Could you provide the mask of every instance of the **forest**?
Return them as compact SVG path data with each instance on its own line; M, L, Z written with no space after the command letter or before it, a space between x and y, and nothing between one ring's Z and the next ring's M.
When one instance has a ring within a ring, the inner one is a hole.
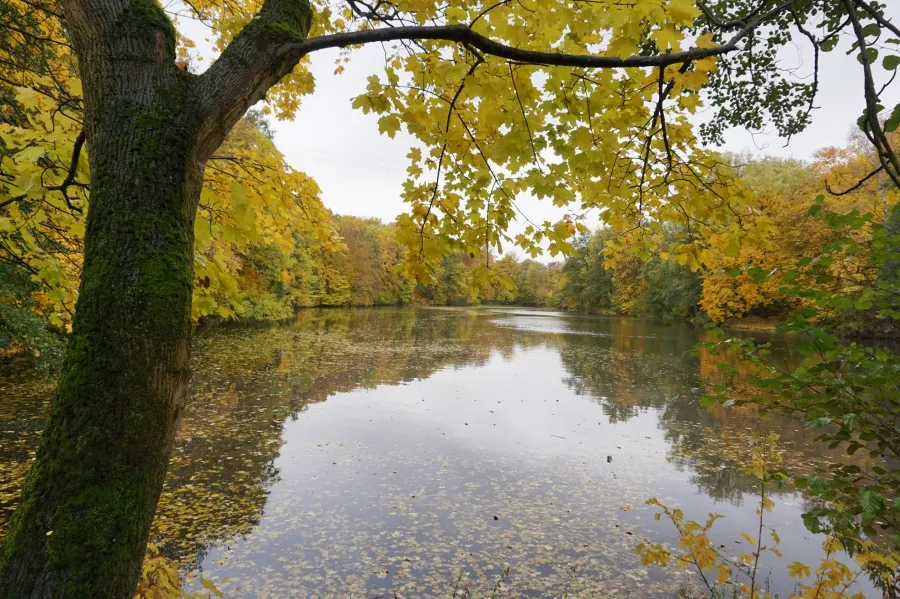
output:
M314 182L292 171L274 145L268 123L262 115L254 113L240 123L221 151L230 158L207 179L207 201L217 203L199 206L206 221L198 226L192 311L194 321L285 321L300 309L314 307L416 305L452 306L511 305L549 308L582 313L658 318L697 325L712 322L772 329L803 309L804 301L785 292L782 275L841 236L823 220L807 213L827 185L847 185L865 177L875 159L859 137L844 146L823 149L808 163L799 160L729 156L735 176L753 192L752 209L781 233L763 246L755 248L751 239L714 237L705 240L710 258L694 270L667 257L680 232L672 228L650 252L625 245L609 250L618 233L607 227L578 234L572 241L572 251L561 260L545 263L508 253L477 258L459 251L448 253L433 268L427 281L417 280L405 270L409 250L399 237L399 224L320 211L315 225L329 234L324 238L300 219L279 225L277 216L291 208L284 200L290 192L307 194L313 203L319 193ZM45 221L20 205L7 221L18 233L4 238L0 246L2 333L0 348L7 356L32 355L49 368L58 364L65 332L70 328L82 261L79 231L84 230L83 214L56 213ZM829 197L821 206L831 212L868 214L892 229L900 193L884 177L871 179L848 194ZM822 317L850 336L891 338L897 330L876 318L874 307L869 314L837 309ZM834 289L872 288L884 275L859 256L834 267ZM270 175L278 170L290 174L282 189L272 188ZM854 233L861 242L871 241L871 226ZM729 242L746 248L734 255L724 249Z
M201 576L202 590L190 591L176 551L166 553L157 518L181 518L166 490L186 459L229 450L204 444L208 434L192 409L221 419L288 387L302 388L231 444L265 444L251 461L253 520L223 525L233 542L259 524L288 427L310 403L356 390L417 384L473 366L488 368L495 347L506 360L558 356L568 391L603 406L606 427L642 413L659 413L674 473L693 467L700 490L717 476L740 478L758 520L743 537L750 550L728 552L711 531L721 514L698 519L664 500L648 497L644 508L676 532L672 545L650 537L623 540L642 567L689 570L696 577L680 596L773 597L763 565L773 561L793 583L792 597L859 597L859 585L893 599L900 593L900 361L892 344L900 330L900 111L894 83L900 64L900 30L890 4L862 0L667 0L634 2L363 0L200 0L160 4L157 0L8 0L0 4L0 367L12 374L0 402L4 444L0 501L11 511L0 548L0 597L221 597L217 584ZM408 209L391 221L335 213L299 159L276 146L274 133L303 110L303 98L317 94L311 56L337 49L329 76L340 77L360 47L380 46L384 58L349 102L385 137L411 139L400 197ZM845 76L861 113L847 114L847 141L798 160L724 150L729 130L771 131L787 141L809 129L819 116L823 77ZM529 320L479 321L478 311L442 317L386 307L511 306L597 317L536 327L545 340L529 338ZM787 564L769 515L788 488L803 506L794 523L815 536L820 548ZM769 417L787 419L811 433L824 461L789 469ZM709 469L709 456L677 417L678 411L720 432L734 460ZM651 368L675 351L701 378L662 377ZM458 379L459 411L485 400L487 384ZM526 200L552 205L562 216L535 223L522 211ZM229 326L273 326L254 343L235 343ZM618 323L625 317L679 325L644 334ZM377 376L377 365L420 367L421 375ZM785 66L785 54L801 47L807 72ZM342 309L385 306L385 322ZM409 349L438 354L434 368L421 366ZM505 590L510 567L491 577L493 594ZM653 346L670 333L698 342ZM560 382L548 375L520 395ZM531 407L540 417L548 397L533 396ZM190 382L197 359L207 387ZM539 525L562 525L563 518L541 514ZM567 595L575 565L554 593ZM256 386L235 375L250 364ZM639 569L633 564L619 572L617 585ZM451 596L472 597L458 579ZM267 341L282 345L272 356L262 354ZM45 382L16 383L25 371ZM589 341L560 340L568 330ZM406 464L430 480L424 464ZM231 367L210 368L210 355ZM735 331L767 332L758 340ZM522 361L526 375L544 372ZM618 463L597 453L596 465ZM579 472L559 484L590 478Z

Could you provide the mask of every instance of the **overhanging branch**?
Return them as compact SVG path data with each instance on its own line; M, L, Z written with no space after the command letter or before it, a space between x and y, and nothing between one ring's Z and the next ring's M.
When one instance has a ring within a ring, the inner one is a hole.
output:
M729 53L739 49L739 43L763 23L792 7L800 0L788 0L749 22L724 44L708 48L692 48L686 51L648 56L633 56L625 58L587 54L571 54L530 50L512 47L495 41L477 32L466 25L406 26L338 33L311 38L299 43L285 45L283 51L301 56L325 49L345 47L377 42L387 42L413 39L446 41L469 45L485 54L515 62L538 65L589 68L615 68L664 67Z
M895 185L900 186L900 159L895 152L879 120L879 98L875 86L871 68L865 31L856 14L856 6L852 3L856 0L841 0L844 5L856 36L862 63L864 78L864 96L866 101L865 124L864 130L877 151L880 163Z
M198 78L198 96L200 100L200 114L203 121L198 147L198 160L204 162L215 150L233 124L278 81L292 70L305 55L324 49L406 40L435 40L460 44L485 56L492 56L516 63L589 69L600 68L663 68L677 64L686 65L701 59L723 55L740 49L741 42L767 21L790 9L801 0L786 0L768 11L753 16L724 44L707 48L696 47L685 51L644 56L619 57L590 54L574 54L516 48L496 41L474 30L471 25L457 24L452 25L396 26L331 34L305 39L311 14L297 9L309 7L309 0L265 0L259 13L231 43L209 70ZM374 7L391 4L380 0Z
M895 35L900 36L900 28L892 23L880 12L864 0L854 0L855 4L861 7L879 24L890 31Z

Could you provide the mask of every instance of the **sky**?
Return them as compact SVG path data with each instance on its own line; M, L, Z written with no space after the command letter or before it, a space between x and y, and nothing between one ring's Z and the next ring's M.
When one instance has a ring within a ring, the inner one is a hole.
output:
M343 74L333 75L337 50L320 51L312 55L312 69L316 82L316 92L306 98L293 121L272 121L276 144L292 167L311 175L321 187L323 203L336 213L378 218L390 222L406 208L400 197L405 176L406 156L413 144L413 138L401 132L392 139L378 133L376 114L367 115L351 108L351 99L365 91L367 77L381 72L384 54L380 45L369 45L356 52ZM724 150L737 153L748 152L760 156L811 158L817 149L845 143L863 109L862 71L854 55L848 56L839 48L822 56L820 63L820 89L812 124L803 132L793 137L788 145L773 132L752 134L738 128L727 132ZM811 74L812 56L801 43L782 54L785 68L796 68L799 77ZM531 221L556 220L563 212L534 199L524 199L516 203ZM900 103L899 83L882 98L887 107ZM900 2L890 0L887 12L894 22L900 22ZM195 41L202 39L202 32L192 36L191 23L182 26ZM525 225L517 225L512 228L513 234Z

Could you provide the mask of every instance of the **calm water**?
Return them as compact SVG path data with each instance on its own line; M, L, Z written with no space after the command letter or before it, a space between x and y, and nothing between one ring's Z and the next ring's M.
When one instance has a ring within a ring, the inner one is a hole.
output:
M695 580L689 573L642 567L633 549L642 538L673 542L672 525L655 521L644 501L653 496L699 520L712 511L726 515L714 528L714 540L736 553L750 552L737 533L755 530L756 481L738 471L748 453L748 440L753 431L778 433L788 470L806 471L828 454L794 421L760 418L748 408L707 411L698 405L706 381L727 376L718 367L721 357L686 355L698 339L698 331L637 320L578 317L543 311L474 309L378 309L305 312L293 324L275 327L232 327L199 331L195 338L193 389L154 528L166 552L192 574L200 572L231 597L449 597L466 587L476 597L492 596L498 577L504 578L497 596L565 597L663 596ZM0 521L4 524L16 500L19 482L47 411L48 385L20 373L0 375ZM820 541L799 523L805 500L789 489L781 489L767 523L778 529L786 561L816 562ZM772 572L772 588L784 598L793 588L780 567Z

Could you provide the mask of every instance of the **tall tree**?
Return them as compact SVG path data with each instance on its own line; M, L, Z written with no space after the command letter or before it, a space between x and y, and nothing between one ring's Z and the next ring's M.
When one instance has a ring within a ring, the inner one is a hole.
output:
M862 63L868 111L862 122L883 172L900 182L900 163L884 136L900 117L881 125L874 68L881 29L899 33L877 6L864 0L722 0L709 7L686 0L635 3L550 1L533 3L507 1L349 0L335 7L322 0L187 3L200 19L213 22L222 54L199 76L179 66L176 28L156 0L61 0L61 5L21 2L64 19L83 85L83 133L72 152L74 169L83 145L88 151L91 182L81 286L66 359L40 449L29 473L0 558L0 597L128 597L133 590L185 397L189 372L194 222L208 160L249 107L268 96L276 112L289 116L313 82L301 60L313 51L376 42L400 42L388 52L384 82L376 76L355 106L380 114L379 128L391 135L404 125L428 150L412 152L405 197L412 209L399 226L415 258L410 271L424 278L450 248L477 261L509 239L505 230L518 211L516 197L527 191L574 210L565 220L531 226L514 241L533 254L544 241L552 252L568 251L583 208L600 208L612 227L657 230L668 220L694 229L714 226L741 208L746 194L718 173L717 161L698 146L687 117L701 104L700 89L707 88L718 115L702 132L715 140L729 124L761 125L769 117L783 135L801 130L809 121L817 84L787 81L776 60L778 49L791 40L790 28L809 39L818 54L846 28L854 34ZM43 172L37 155L35 173L5 175L2 208L40 191ZM0 40L9 49L25 52L37 42L33 23L19 11ZM66 177L51 190L64 196L74 177ZM884 69L897 69L896 58L883 61ZM685 246L683 262L698 260Z

